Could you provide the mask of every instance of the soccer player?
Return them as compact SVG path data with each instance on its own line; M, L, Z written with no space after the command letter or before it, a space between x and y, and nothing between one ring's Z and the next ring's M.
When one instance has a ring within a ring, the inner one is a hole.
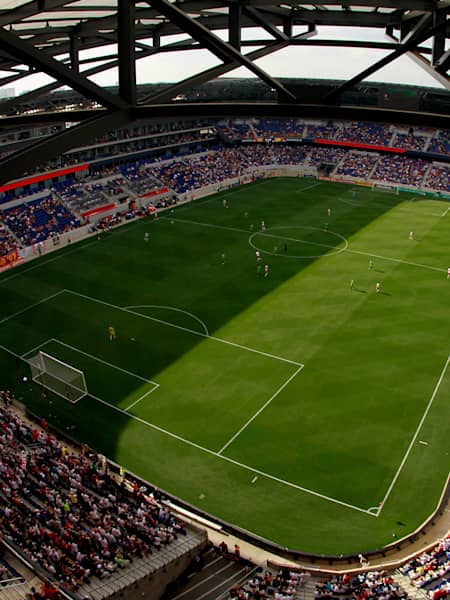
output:
M414 239L414 233L415 232L411 231L409 233L409 240L413 241Z
M262 267L261 263L258 263L256 267L256 273L258 277L260 277L262 273Z
M222 265L224 265L226 261L226 254L224 253L221 254Z
M265 265L264 266L264 276L266 279L269 275L269 265L267 264Z
M373 260L370 259L369 262L369 270L372 270L373 268Z
M377 282L375 288L376 294L379 294L381 290L381 286L380 282Z
M116 339L116 334L115 329L112 325L108 326L108 332L109 340L112 341Z
M259 250L256 250L255 252L256 260L258 263L261 259L261 254Z
M328 208L327 213L329 218L331 216L332 210L331 208Z
M355 199L356 197L356 192L354 191L351 192L352 196L352 199Z
M350 289L353 290L355 289L355 283L353 279L352 279L350 283Z
M223 198L223 208L228 208L228 206L227 199L225 198Z
M150 233L146 232L144 234L144 241L147 242L149 241L149 234Z
M266 228L265 223L264 221L261 221L261 231L264 232L265 232Z
M447 279L450 279L450 268L448 268L447 271Z

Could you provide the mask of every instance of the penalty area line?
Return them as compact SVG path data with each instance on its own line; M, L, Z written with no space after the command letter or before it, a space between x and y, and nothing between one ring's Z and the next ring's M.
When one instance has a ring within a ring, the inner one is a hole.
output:
M283 362L296 365L297 367L304 366L302 363L283 357L275 355L247 346L221 338L214 336L179 325L140 313L133 310L118 306L112 303L89 296L85 294L68 289L63 290L68 293L98 304L104 305L122 312L165 325L198 336L215 341L250 352Z
M300 366L275 392L264 404L224 445L218 452L220 456L239 436L271 403L295 377L303 368L303 366Z

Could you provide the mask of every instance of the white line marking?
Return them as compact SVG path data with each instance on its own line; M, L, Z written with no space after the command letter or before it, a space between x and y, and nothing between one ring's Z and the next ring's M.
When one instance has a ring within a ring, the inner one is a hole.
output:
M444 212L439 216L443 217L447 215L447 214L450 209L450 207L448 207L448 208L444 210Z
M24 353L22 356L23 359L26 360L28 355L32 354L40 348L44 347L46 345L52 341L52 338L50 338L36 346L30 350Z
M250 472L261 476L276 482L320 498L366 514L374 516L365 509L355 506L345 502L325 495L269 474L258 469L242 463L224 455L221 455L216 452L184 438L174 433L164 429L135 415L117 407L104 400L93 395L88 394L95 400L124 415L128 418L135 420L148 427L156 430L208 454L214 456Z
M152 393L159 387L161 387L157 384L152 388L142 395L127 407L124 409L127 413L129 411L146 397Z
M367 252L359 251L349 248L344 251L351 253L363 255L371 257L380 258L380 259L404 264L421 268L443 272L447 272L446 269L409 261L401 259L383 256Z
M302 369L304 367L299 367L275 392L257 412L235 433L225 444L218 452L220 456L237 438L265 409L283 390Z
M227 340L213 336L172 323L165 321L128 309L110 303L66 288L64 291L70 294L78 296L93 302L95 302L126 313L163 324L192 334L235 347L251 352L294 365L303 367L303 364L289 359L262 351Z
M354 250L349 247L336 252L335 254L346 252L363 255L393 262L397 262L416 267L443 272L447 272L445 268L440 268L429 265L418 263L396 258L384 256L368 252ZM191 220L173 219L183 222L201 226L222 229L234 231L249 234L248 230L229 227L207 223L193 221ZM336 246L328 246L325 244L320 244L321 246L336 250ZM258 234L264 235L262 232L253 232L252 236ZM319 243L307 242L312 245L319 245ZM293 241L301 241L294 239L293 237ZM270 252L264 251L266 253L270 254Z
M55 342L72 350L79 353L108 366L140 380L158 387L160 385L153 381L136 374L114 364L108 362L100 358L86 352L67 343L55 338L52 338L51 341Z
M307 190L318 186L321 185L321 182L317 182L317 183L312 184L303 188L300 188L295 191L295 193L300 193Z
M132 309L153 308L160 308L174 311L178 312L183 313L191 317L199 323L204 329L205 335L209 336L209 332L207 327L203 320L202 320L194 314L188 311L175 307L163 305L148 304L146 305L138 305L128 306L122 307L128 310Z
M267 229L266 232L255 232L251 234L248 239L248 242L251 247L265 254L277 256L282 256L286 258L298 258L296 259L306 258L310 259L315 258L326 258L344 252L348 247L348 240L340 234L333 231L312 227L294 225L290 227L285 226L275 227ZM253 240L256 235L268 236L267 237L306 244L326 248L333 251L326 254L316 255L294 255L268 251L258 247ZM301 229L311 231L325 231L331 235L335 236L340 240L339 243L344 243L344 246L341 248L327 244L320 243L281 235L267 233L267 231L277 230L278 229Z
M448 356L432 394L416 430L403 458L385 495L380 506L380 512L386 501L391 493L394 486L407 460L416 440L436 396L445 375L450 360L450 356Z
M44 303L53 298L65 292L63 290L59 290L59 291L44 298L6 317L0 320L0 325L18 316L39 305Z
M208 454L216 457L250 472L289 487L300 491L360 512L374 516L367 510L350 504L298 485L279 478L223 455L221 455L214 451L200 445L143 419L134 414L128 412L90 393L87 393L91 398L115 411L148 427ZM0 349L22 360L20 355L12 351L6 347L0 344ZM62 343L58 340L54 340L60 343Z
M428 445L428 442L420 440L419 439L419 443L424 445Z
M233 231L241 233L249 233L249 229L236 228L228 226L213 224L185 219L175 218L161 217L160 220L167 220L184 223L205 227Z
M39 348L43 347L48 344L54 342L86 356L90 358L131 376L153 385L151 389L144 393L124 410L128 411L161 386L152 380L149 380L106 361L100 358L90 354L82 350L55 338L51 338L37 346L23 355L22 356L26 361L25 356L29 355Z
M420 216L430 216L439 217L444 216L439 213L435 213L423 211L419 211L412 209L411 209L404 207L399 206L392 209L394 210L398 210L411 213L416 214Z

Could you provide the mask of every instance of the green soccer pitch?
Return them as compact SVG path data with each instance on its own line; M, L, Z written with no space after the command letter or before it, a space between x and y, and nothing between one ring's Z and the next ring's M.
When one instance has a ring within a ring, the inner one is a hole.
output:
M309 552L338 554L379 548L415 530L435 510L449 471L450 366L450 283L448 279L450 226L447 202L405 194L398 195L307 179L278 178L250 184L165 212L156 220L146 218L46 256L1 275L0 362L3 386L10 386L35 412L154 484L212 514L281 545ZM72 404L54 393L41 394L25 361L40 350L84 372L89 395ZM114 326L117 338L109 341L108 326ZM260 273L255 252L261 252Z

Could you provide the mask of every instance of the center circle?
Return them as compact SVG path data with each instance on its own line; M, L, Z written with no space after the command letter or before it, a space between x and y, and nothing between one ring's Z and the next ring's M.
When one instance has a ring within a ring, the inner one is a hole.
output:
M307 226L294 225L292 226L281 226L268 228L264 231L258 231L251 234L248 239L249 245L254 249L262 253L274 256L282 256L286 258L302 259L319 258L326 256L331 256L339 254L345 251L348 247L348 240L342 235L336 232L326 229ZM291 242L307 244L324 248L325 249L332 250L322 254L308 255L296 255L262 249L255 244L254 239L257 235L268 237L273 237L285 242ZM343 247L333 249L334 246L317 242L309 241L281 235L268 233L272 231L290 230L297 229L307 231L315 231L328 234L338 239L340 243L344 243Z

